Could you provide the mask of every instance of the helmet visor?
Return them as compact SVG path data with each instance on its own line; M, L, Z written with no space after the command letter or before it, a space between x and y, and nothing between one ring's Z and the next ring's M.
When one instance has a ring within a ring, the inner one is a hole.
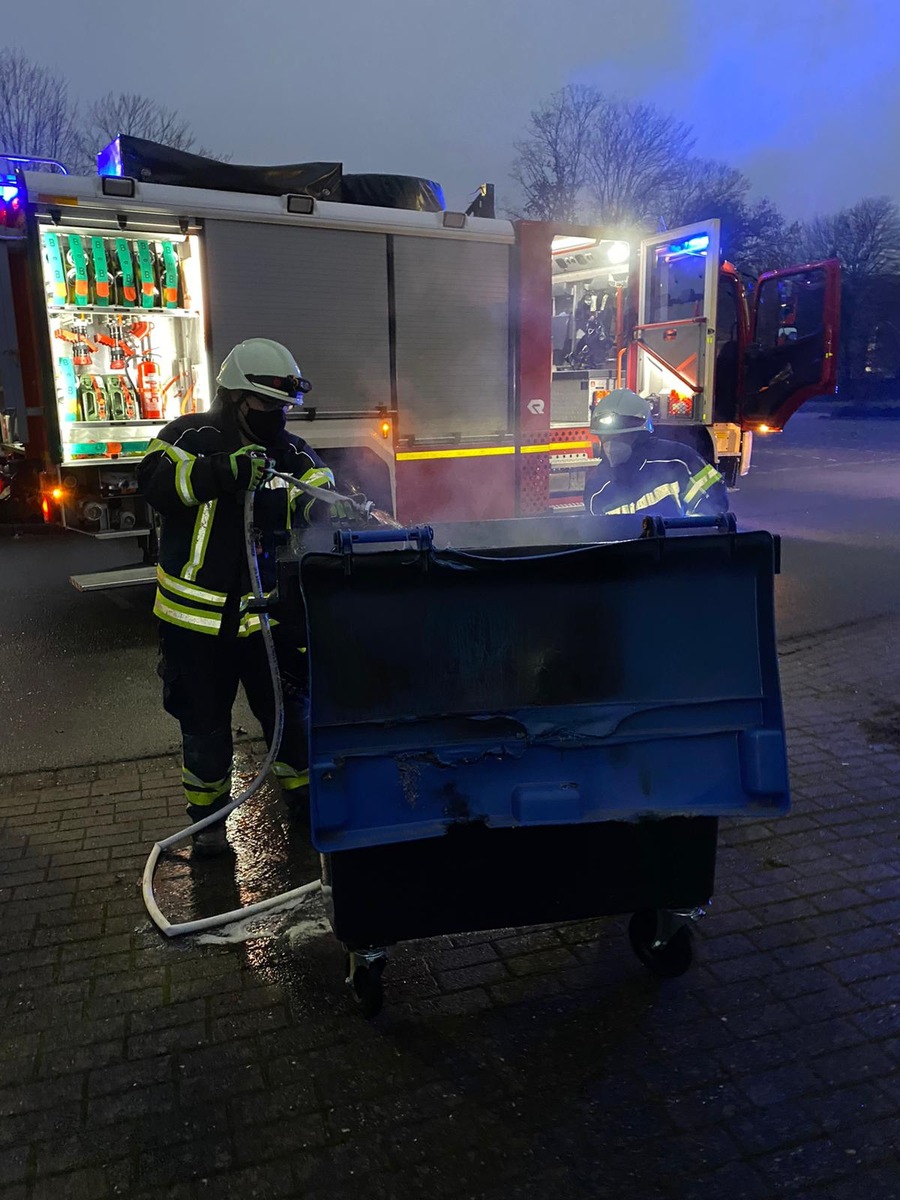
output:
M302 377L296 376L277 376L253 374L248 374L246 378L250 384L255 384L283 394L286 401L300 401L312 388L311 382Z
M606 413L602 415L595 413L591 420L590 425L591 430L602 438L612 434L636 432L647 427L647 419L639 416L614 413Z

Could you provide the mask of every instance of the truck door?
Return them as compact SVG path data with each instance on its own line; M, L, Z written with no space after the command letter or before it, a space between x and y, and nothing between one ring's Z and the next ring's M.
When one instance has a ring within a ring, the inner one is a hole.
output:
M714 342L718 292L720 224L716 219L643 238L641 245L638 315L629 373L631 384L641 395L657 394L660 398L659 421L671 424L711 424L715 367Z
M744 428L765 432L782 430L790 416L807 400L817 395L830 395L836 391L840 298L840 265L836 259L767 273L760 277L755 290L752 326L752 342L744 358L743 401L741 415Z

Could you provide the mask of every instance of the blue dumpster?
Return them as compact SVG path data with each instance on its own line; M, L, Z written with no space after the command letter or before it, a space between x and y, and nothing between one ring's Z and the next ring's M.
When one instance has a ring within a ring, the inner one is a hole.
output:
M312 839L323 858L323 883L335 934L349 952L350 978L366 1012L378 1011L386 948L404 939L632 912L630 939L641 960L660 975L680 974L691 960L689 925L713 893L718 818L723 815L768 818L788 811L789 796L773 610L778 541L766 532L737 533L732 518L712 523L644 521L643 536L614 541L608 517L578 525L579 542L547 538L564 524L539 523L544 544L526 545L528 522L493 522L464 548L443 547L431 529L338 533L334 552L305 554L300 563L300 583L307 616L310 669L310 778Z

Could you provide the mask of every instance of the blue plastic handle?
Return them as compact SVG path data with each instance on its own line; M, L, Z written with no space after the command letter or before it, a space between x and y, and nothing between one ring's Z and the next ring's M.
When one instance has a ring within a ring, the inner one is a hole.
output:
M335 547L343 552L351 552L354 544L404 542L417 542L420 549L430 548L433 541L433 528L429 526L415 526L410 528L400 529L341 530L335 532Z
M734 520L733 514L719 514L710 516L662 518L663 523L666 528L689 528L729 526Z
M646 518L647 522L652 524L655 529L718 528L733 532L737 532L737 522L734 514L730 512L708 516L684 517L674 517L670 518L656 517Z

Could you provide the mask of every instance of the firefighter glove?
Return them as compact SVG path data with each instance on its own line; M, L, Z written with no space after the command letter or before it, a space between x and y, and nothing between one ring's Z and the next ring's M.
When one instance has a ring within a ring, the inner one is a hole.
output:
M333 519L338 520L348 520L359 517L360 512L356 505L348 501L339 501L331 506L331 514Z
M228 457L236 491L253 491L263 486L273 470L273 462L267 457L264 447L257 445L248 445L233 453Z

